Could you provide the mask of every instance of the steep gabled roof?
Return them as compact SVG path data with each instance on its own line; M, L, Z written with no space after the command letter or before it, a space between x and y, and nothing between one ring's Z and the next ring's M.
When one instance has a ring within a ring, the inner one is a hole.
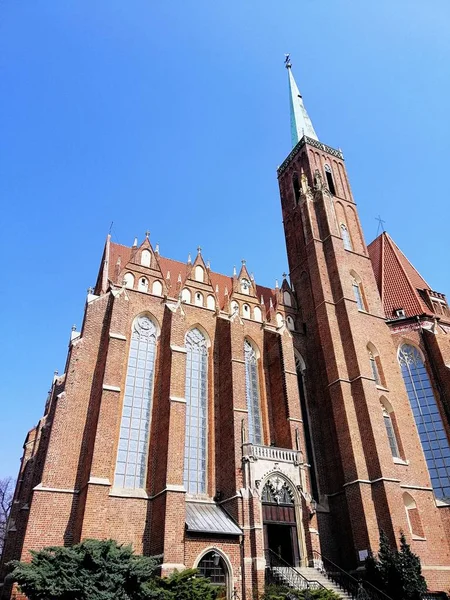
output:
M383 304L386 317L391 318L395 316L395 309L404 309L407 317L424 314L432 314L431 309L422 298L419 290L431 289L427 283L413 266L387 233L383 232L380 236L375 239L368 247L369 254L372 264L377 284Z
M176 285L179 275L181 275L182 285L187 284L187 279L192 269L193 265L189 265L185 263L161 256L158 256L158 260L164 279L169 271L172 287L171 294L175 293ZM120 257L121 270L131 261L133 253L133 248L109 241L108 279L117 284L116 269L117 262ZM225 304L231 296L233 292L233 277L210 271L208 271L211 283L218 300L220 308L226 309ZM257 300L260 300L262 296L268 311L271 299L274 306L277 304L277 300L276 290L271 289L260 285L256 285ZM228 293L227 299L225 296L226 289ZM102 260L105 261L105 254Z

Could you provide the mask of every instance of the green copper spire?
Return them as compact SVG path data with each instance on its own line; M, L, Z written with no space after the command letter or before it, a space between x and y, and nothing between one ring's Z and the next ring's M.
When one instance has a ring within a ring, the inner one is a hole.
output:
M293 148L302 139L304 135L312 139L319 140L304 105L303 100L292 73L292 65L289 54L287 54L285 60L285 65L288 71L289 84L290 100L291 135Z

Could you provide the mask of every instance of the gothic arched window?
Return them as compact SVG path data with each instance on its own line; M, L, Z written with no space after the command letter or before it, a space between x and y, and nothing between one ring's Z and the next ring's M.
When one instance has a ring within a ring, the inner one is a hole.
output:
M294 193L295 199L295 204L298 204L300 197L300 185L298 175L295 171L292 178L292 180Z
M115 486L125 488L144 488L146 476L149 433L150 428L157 332L156 325L148 316L143 315L136 318L133 325L122 414L118 451L114 482Z
M198 328L193 328L186 336L186 347L187 351L185 388L186 408L185 448L184 461L184 476L183 480L186 491L192 494L206 493L207 429L207 373L208 353L207 340Z
M355 299L357 304L358 310L362 311L366 311L367 309L364 296L360 277L355 273L351 271L352 281L352 286Z
M433 489L437 498L450 498L450 447L430 380L421 355L417 348L409 344L405 344L400 347L398 357L412 410L426 460Z
M260 409L260 398L258 376L258 359L256 350L247 339L244 343L245 367L246 395L246 400L248 412L248 437L250 442L254 444L262 444L262 431Z
M327 181L328 189L330 190L331 194L335 196L336 195L336 191L334 183L332 171L331 167L327 164L325 164L324 168Z
M340 227L341 229L341 234L343 241L344 249L352 251L353 250L350 235L348 229L345 224L341 223Z
M400 458L399 448L393 422L392 415L392 411L393 410L389 411L386 401L382 400L381 401L383 418L390 447L393 458Z

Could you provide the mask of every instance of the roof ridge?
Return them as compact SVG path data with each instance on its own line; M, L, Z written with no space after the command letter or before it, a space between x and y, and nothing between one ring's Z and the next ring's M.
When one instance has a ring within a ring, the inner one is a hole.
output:
M395 249L397 250L415 272L423 281L427 287L426 289L431 289L428 283L414 266L403 252L395 242L389 235L387 232L384 232L389 242L391 243L391 247L394 246L393 250L394 250L397 259L401 267L413 289L420 289L415 287L414 287L402 263L398 258Z

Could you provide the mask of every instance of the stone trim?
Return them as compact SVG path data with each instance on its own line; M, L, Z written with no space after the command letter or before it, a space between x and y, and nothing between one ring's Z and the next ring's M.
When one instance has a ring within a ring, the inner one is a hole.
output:
M112 339L114 339L126 341L128 339L123 334L115 333L110 331L109 333L109 337Z
M406 489L412 489L416 490L429 491L433 492L433 488L431 487L419 486L415 485L401 484L400 487Z
M421 564L422 569L440 571L448 571L450 570L450 566L428 566Z
M303 423L303 420L301 419L296 418L292 417L288 417L287 420L290 421L299 423Z
M242 364L245 364L245 360L242 359L232 358L231 361L234 362Z
M172 402L182 403L186 404L186 399L182 397L173 396L169 396L169 400Z
M187 349L184 347L172 344L171 343L170 348L172 351L173 352L177 352L187 354Z
M402 458L398 457L393 457L393 460L394 464L406 466L410 465L409 460L403 460Z
M88 483L89 486L89 484L96 485L111 486L111 481L107 478L102 478L90 476Z
M248 409L240 408L233 408L233 411L236 412L247 413L248 415Z
M33 490L34 491L54 492L58 493L75 494L79 494L79 490L74 489L70 489L56 488L43 486L42 483L40 483L34 487Z
M103 384L102 389L106 391L120 392L121 390L122 389L118 386L116 386L105 384Z

